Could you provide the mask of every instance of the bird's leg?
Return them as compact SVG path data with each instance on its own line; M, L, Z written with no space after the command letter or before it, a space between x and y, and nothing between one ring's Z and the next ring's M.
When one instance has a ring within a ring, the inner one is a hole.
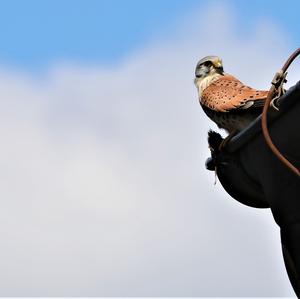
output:
M220 143L219 150L220 151L224 148L225 148L228 143L238 132L237 128L236 130L234 130L230 133L229 134L225 139L222 139L224 140Z

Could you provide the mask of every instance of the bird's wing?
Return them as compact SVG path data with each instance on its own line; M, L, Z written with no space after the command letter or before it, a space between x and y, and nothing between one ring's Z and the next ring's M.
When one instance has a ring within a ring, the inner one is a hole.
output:
M228 112L232 110L241 109L246 109L263 106L263 105L269 91L260 91L252 88L245 85L234 77L227 74L212 83L206 88L204 90L201 96L200 103L205 106L215 111L222 112Z

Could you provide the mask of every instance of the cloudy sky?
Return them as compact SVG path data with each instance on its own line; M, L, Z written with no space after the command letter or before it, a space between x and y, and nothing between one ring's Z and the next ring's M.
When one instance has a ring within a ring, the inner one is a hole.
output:
M242 297L261 296L294 296L286 274L281 254L279 231L269 210L258 210L241 205L224 192L220 184L214 185L214 174L205 170L204 163L209 154L206 142L208 128L215 128L200 109L193 83L194 66L199 58L209 54L221 55L226 70L253 87L267 89L275 72L296 47L300 37L297 12L300 8L299 1L287 1L284 8L281 1L251 1L148 0L106 0L48 0L1 0L0 5L0 130L1 134L0 159L0 296L237 296ZM300 74L296 67L290 73L290 86L295 83Z

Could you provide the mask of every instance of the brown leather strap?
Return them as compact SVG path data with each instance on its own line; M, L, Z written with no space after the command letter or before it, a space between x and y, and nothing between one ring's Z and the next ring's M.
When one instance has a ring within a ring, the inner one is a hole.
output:
M271 102L274 97L280 95L283 83L284 83L287 69L294 60L300 53L300 48L298 48L288 59L280 71L277 73L272 81L272 84L266 99L263 110L261 122L262 126L262 131L267 144L275 155L277 156L279 160L298 176L300 177L300 173L299 169L294 166L291 162L286 159L274 144L270 136L269 131L267 125L267 115Z

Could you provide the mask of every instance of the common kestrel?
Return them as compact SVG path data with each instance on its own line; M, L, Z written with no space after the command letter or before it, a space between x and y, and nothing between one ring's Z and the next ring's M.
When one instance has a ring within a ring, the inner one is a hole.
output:
M195 84L197 88L199 97L199 101L205 113L217 124L219 128L225 129L230 134L241 130L244 128L258 116L261 114L268 91L260 91L247 86L231 75L224 73L222 61L218 56L206 56L197 63L195 74Z

